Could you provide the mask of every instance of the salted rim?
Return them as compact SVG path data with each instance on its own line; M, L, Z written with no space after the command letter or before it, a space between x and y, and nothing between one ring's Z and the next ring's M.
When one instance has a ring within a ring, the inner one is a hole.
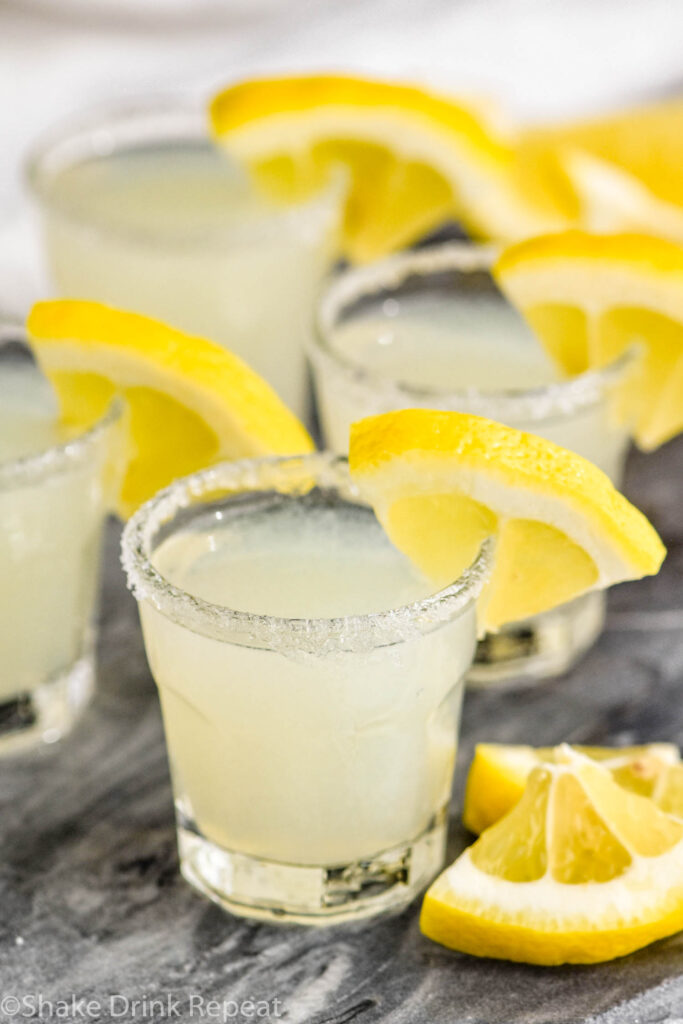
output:
M114 396L102 416L81 433L46 449L24 456L0 461L0 490L6 490L39 482L55 475L63 473L85 461L100 437L123 417L125 402L118 396ZM19 340L30 346L23 331L13 325L0 325L0 346L9 341Z
M140 243L157 244L160 239L188 247L209 245L219 247L227 242L236 242L277 236L285 230L307 230L320 224L324 225L341 211L341 201L347 187L347 177L341 170L332 174L328 183L311 197L299 203L275 206L250 221L192 231L125 228L102 218L86 216L80 208L56 198L51 187L56 176L65 169L87 160L109 156L122 147L129 148L151 141L178 140L213 142L203 105L186 94L134 97L126 102L93 107L60 123L39 137L30 150L24 162L24 178L33 197L68 221L95 232L101 231Z
M370 411L380 412L390 408L423 407L462 412L475 414L511 424L565 417L600 402L607 391L621 380L638 358L638 347L630 348L603 369L586 371L567 379L527 389L503 389L489 393L475 387L443 390L413 387L382 374L371 371L345 356L333 346L332 335L337 317L347 304L380 291L396 291L408 278L451 270L467 273L490 270L499 250L495 245L478 245L466 242L447 242L395 255L369 266L346 269L331 279L323 289L316 307L313 338L308 350L314 366L324 369L331 367L344 378L344 389L358 395Z
M313 475L317 485L346 489L350 497L359 493L349 478L347 459L328 452L317 453L304 456L271 457L220 463L174 482L143 505L126 524L121 541L121 559L129 587L139 602L146 601L172 621L210 639L281 651L302 652L315 655L364 651L401 642L429 633L454 618L477 598L490 572L493 540L485 541L474 561L453 584L426 598L397 608L374 613L332 618L288 618L237 611L196 597L173 584L156 569L151 560L152 546L157 531L178 513L206 495L215 495L220 489L241 491L278 489L290 479L293 484L306 485Z

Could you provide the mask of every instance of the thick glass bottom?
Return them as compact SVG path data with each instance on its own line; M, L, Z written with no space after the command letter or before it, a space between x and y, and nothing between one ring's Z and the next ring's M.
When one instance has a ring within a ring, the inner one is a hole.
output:
M537 683L565 672L595 643L604 626L606 598L603 592L595 591L529 620L504 627L496 634L489 634L479 641L474 662L467 675L467 685L472 688L513 687Z
M0 756L19 753L44 743L51 744L62 738L75 724L90 700L94 689L94 657L92 651L88 651L66 671L59 673L31 691L21 693L0 703Z
M222 848L205 838L194 827L178 822L178 840L182 875L187 881L204 895L231 913L242 917L320 926L365 918L405 906L428 884L443 866L445 853L447 809L443 808L424 832L413 840L390 850L383 851L368 859L342 865L302 866L259 859Z

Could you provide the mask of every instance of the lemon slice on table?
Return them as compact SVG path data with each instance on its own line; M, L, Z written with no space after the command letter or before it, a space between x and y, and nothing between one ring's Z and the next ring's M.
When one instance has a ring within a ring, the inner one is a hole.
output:
M116 393L124 395L128 409L130 448L118 505L120 514L126 518L136 507L174 479L221 459L277 454L294 454L313 450L313 443L303 426L281 401L269 385L236 356L215 343L183 333L153 319L87 301L57 300L37 303L28 315L27 332L38 362L55 387L60 401L62 418L66 423L81 425L92 422Z
M527 240L505 249L492 270L503 291L530 323L551 356L564 371L575 374L589 368L605 366L631 346L642 346L643 354L637 385L628 392L628 402L635 420L635 439L644 450L653 449L683 429L683 246L654 236L631 234L597 235L580 231L569 231Z
M555 201L569 218L595 230L608 231L640 230L654 232L683 242L683 98L679 97L607 116L544 128L534 128L522 134L516 149L516 174L527 190Z
M656 573L666 552L660 539L645 517L614 488L607 476L587 460L548 441L475 415L419 409L388 413L363 420L352 426L349 461L352 475L391 539L435 584L444 585L456 579L473 560L486 536L497 536L494 565L481 610L482 625L490 630L544 611L589 590Z
M467 779L462 819L466 828L477 834L494 824L516 804L523 794L530 772L543 763L555 763L558 748L534 748L530 746L477 743ZM667 812L683 817L683 767L677 746L667 743L653 743L646 745L620 748L578 746L574 748L584 755L601 763L611 774L614 780L625 788L652 799ZM680 780L680 796L677 784Z
M286 78L255 79L233 85L214 97L209 111L214 135L231 154L249 166L259 183L274 196L290 202L322 186L335 166L346 167L350 180L344 223L345 253L356 262L373 259L412 242L455 215L477 234L516 238L553 227L557 221L516 189L509 176L514 152L510 139L477 107L412 85L341 75L311 75Z
M593 963L620 957L683 928L683 822L661 811L651 800L620 787L603 767L566 747L549 763L532 769L521 800L441 874L426 893L421 915L421 929L426 936L454 949L472 954L538 964Z

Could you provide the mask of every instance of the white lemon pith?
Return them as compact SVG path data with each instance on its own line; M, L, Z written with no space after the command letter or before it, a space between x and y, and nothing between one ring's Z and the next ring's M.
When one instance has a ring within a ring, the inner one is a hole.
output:
M468 772L463 809L463 823L471 831L478 834L495 823L515 805L524 791L530 772L541 764L555 761L557 748L534 748L530 746L481 743L476 746L474 756ZM611 774L614 780L624 787L652 799L663 809L683 818L683 770L677 746L667 743L653 743L641 746L619 748L578 746L574 748L586 756L601 763Z
M366 419L352 426L349 461L352 475L395 545L439 586L454 581L473 560L487 535L497 537L494 567L481 612L484 626L489 629L536 614L591 589L657 572L666 550L645 517L616 490L606 476L586 460L547 441L474 415L426 410L403 410Z
M504 292L525 317L561 370L571 374L606 366L629 349L643 351L635 383L625 392L621 410L633 421L635 438L643 449L652 449L683 430L683 245L645 235L628 234L601 236L575 230L527 240L511 247L502 253L492 271Z
M462 952L539 964L592 963L621 956L683 928L683 822L661 811L651 800L621 788L601 765L565 747L552 762L533 769L519 803L449 867L428 890L422 909L421 928L426 936Z
M345 166L351 178L345 221L346 254L357 260L369 260L409 243L455 215L465 221L476 233L512 239L546 229L556 222L518 192L509 178L514 152L509 138L478 106L430 92L413 85L341 75L320 75L250 80L230 87L214 97L209 111L214 135L234 156L245 163L260 182L275 195L289 201L324 183L334 166Z
M35 304L26 322L29 339L39 363L56 388L64 421L81 425L93 420L115 393L124 396L129 410L129 446L127 466L119 501L119 511L125 518L143 501L176 478L221 459L276 454L293 454L312 450L313 444L305 429L265 382L237 357L213 342L187 335L155 320L95 303L72 300L57 300Z

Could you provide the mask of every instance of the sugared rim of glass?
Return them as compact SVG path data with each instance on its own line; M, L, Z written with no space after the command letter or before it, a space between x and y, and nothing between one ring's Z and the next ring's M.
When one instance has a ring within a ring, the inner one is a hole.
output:
M312 484L340 492L341 500L360 500L348 473L347 459L324 452L301 456L275 457L221 463L174 482L142 506L129 521L123 533L121 558L128 584L138 601L149 603L171 621L212 639L280 651L302 652L317 655L346 651L366 651L419 637L456 618L479 594L489 574L493 541L486 541L471 566L453 584L419 601L385 611L334 618L290 618L248 613L205 601L172 584L153 564L154 541L160 530L173 532L173 519L191 506L205 507L222 492L281 492L295 495L308 493Z
M324 288L317 305L310 355L314 364L330 367L342 378L345 391L350 397L357 396L369 415L392 409L419 407L465 412L511 424L561 419L600 402L611 388L620 382L638 357L637 348L629 349L604 368L592 370L545 385L528 388L485 391L479 388L445 389L416 387L364 367L358 362L345 356L333 343L334 330L344 309L356 302L381 294L387 298L412 278L427 278L431 275L452 271L462 274L490 271L497 253L496 246L463 242L446 242L398 254L373 264L345 270L333 277Z
M125 227L87 215L79 207L56 196L52 184L62 171L89 160L106 158L120 151L166 141L199 142L212 143L204 102L185 95L149 96L92 108L70 118L45 133L30 150L24 164L24 173L30 192L44 206L70 222L93 231L99 230L141 243L157 244L161 238L178 246L216 246L278 236L285 232L317 231L337 216L346 187L346 176L340 168L320 191L296 203L264 205L263 215L243 221L190 231L176 228L135 228Z
M124 412L125 404L121 398L114 397L100 417L80 433L45 449L29 455L0 460L0 492L23 486L32 485L75 468L87 461L102 436L120 420ZM0 325L0 347L9 342L14 341L25 343L25 336L20 328Z

